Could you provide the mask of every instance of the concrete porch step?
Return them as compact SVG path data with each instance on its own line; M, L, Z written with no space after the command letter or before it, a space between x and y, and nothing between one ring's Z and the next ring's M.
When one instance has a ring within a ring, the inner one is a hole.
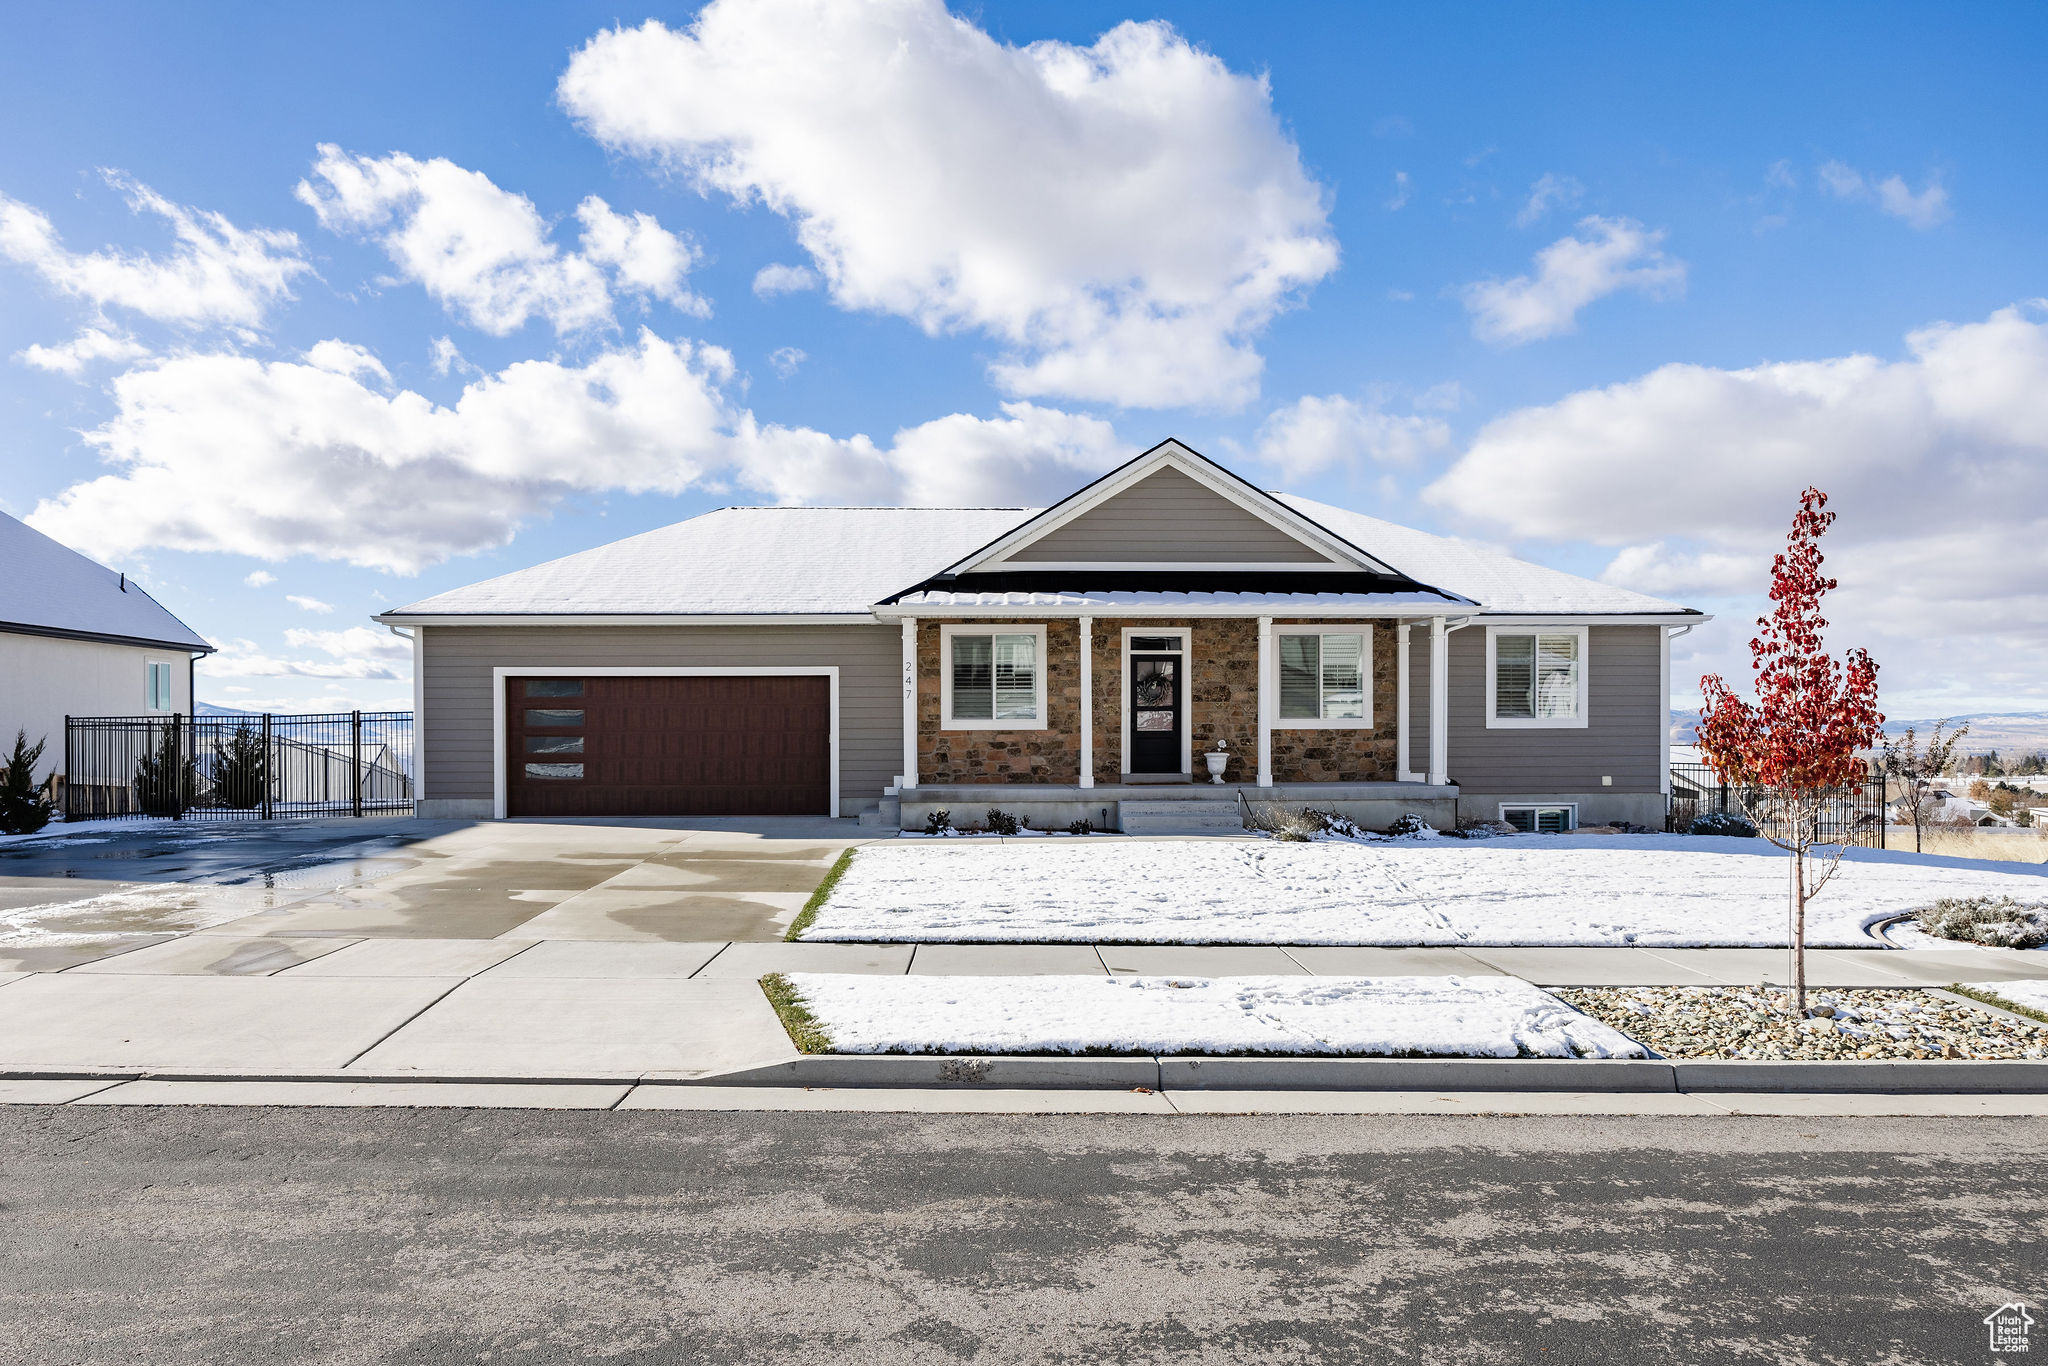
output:
M901 829L900 798L891 796L883 798L877 806L861 811L858 816L858 822L861 827L889 830Z
M1124 799L1118 805L1121 829L1125 834L1140 835L1210 834L1243 834L1245 829L1240 808L1235 800L1162 800L1152 801Z

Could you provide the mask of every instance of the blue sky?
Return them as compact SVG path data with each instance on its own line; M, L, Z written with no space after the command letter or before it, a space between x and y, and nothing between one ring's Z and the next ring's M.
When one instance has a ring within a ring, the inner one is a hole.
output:
M1738 669L1770 555L1806 482L1835 496L1836 642L1872 648L1894 716L2048 706L2048 100L2037 77L2048 20L2035 6L1658 7L921 5L867 8L776 3L681 7L12 5L0 27L0 507L133 574L224 650L201 684L211 701L282 708L409 701L406 655L367 618L386 607L727 504L783 500L1013 503L1052 497L1170 434L1258 480L1716 611L1676 652L1679 698L1702 669Z

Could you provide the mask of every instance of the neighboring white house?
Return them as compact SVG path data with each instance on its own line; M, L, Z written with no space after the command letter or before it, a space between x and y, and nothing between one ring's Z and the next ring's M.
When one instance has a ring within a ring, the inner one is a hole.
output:
M47 740L42 768L64 773L64 718L68 715L141 715L192 711L194 659L215 649L131 581L0 512L0 700L0 748L11 748L17 728L26 732L29 742Z

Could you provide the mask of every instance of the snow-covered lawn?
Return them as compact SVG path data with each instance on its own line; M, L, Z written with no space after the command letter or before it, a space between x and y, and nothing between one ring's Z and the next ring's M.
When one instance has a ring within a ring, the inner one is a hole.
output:
M1974 990L1994 995L2014 1004L2036 1012L2048 1013L2048 980L2021 980L2015 981L1981 982L1968 985Z
M1340 978L1257 976L1214 978L1120 977L987 977L788 974L788 980L838 1052L1043 1053L1272 1053L1276 1054L1597 1057L1644 1057L1641 1045L1520 979L1505 976Z
M1441 838L1369 843L1082 841L921 841L864 845L803 938L807 940L1289 943L1335 945L1783 946L1786 942L1786 856L1761 840L1681 836L1522 836L1483 841ZM2048 894L2046 869L1890 851L1855 850L1808 912L1810 945L1872 947L1865 925L1940 897L1982 892L2035 901Z

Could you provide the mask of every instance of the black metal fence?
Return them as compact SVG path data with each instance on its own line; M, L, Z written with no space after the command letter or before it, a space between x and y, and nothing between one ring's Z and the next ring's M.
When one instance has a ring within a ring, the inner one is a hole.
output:
M313 715L182 715L66 718L64 775L59 803L67 821L141 815L188 820L219 821L410 812L414 801L413 716L410 712L353 712Z
M1861 782L1827 790L1816 820L1816 841L1831 844L1841 843L1879 848L1886 848L1887 805L1884 777L1873 774ZM1667 806L1667 831L1685 832L1700 815L1724 813L1747 817L1741 802L1741 789L1723 783L1708 765L1695 763L1671 764L1671 791Z

